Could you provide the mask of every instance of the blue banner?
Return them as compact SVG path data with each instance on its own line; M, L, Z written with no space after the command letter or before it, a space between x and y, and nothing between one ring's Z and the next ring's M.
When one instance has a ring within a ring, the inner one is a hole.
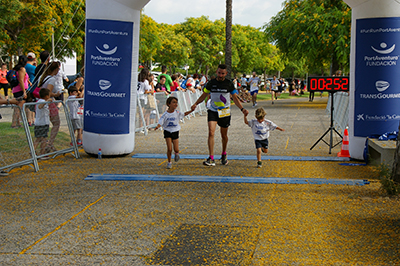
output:
M399 59L400 53L400 18L395 17L393 18L380 18L358 19L356 22L356 56L355 79L355 93L354 136L366 137L374 135L381 135L385 133L397 130L399 126L400 116L400 63Z
M85 70L84 131L102 134L129 134L130 112L131 88L132 51L133 43L133 22L128 22L105 20L87 19L86 24L86 45Z

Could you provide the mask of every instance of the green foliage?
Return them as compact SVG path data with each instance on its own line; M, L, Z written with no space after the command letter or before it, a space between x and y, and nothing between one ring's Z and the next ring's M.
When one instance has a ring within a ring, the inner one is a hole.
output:
M55 52L57 57L61 59L65 56L71 56L73 52L77 53L78 57L83 54L84 46L84 24L85 14L84 3L80 0L74 0L70 1L64 0L24 0L20 1L16 0L0 0L0 9L2 13L0 20L1 31L0 36L0 44L3 48L3 51L11 55L16 55L25 54L31 51L39 53L44 49L51 51L51 39L52 33L54 33L56 45Z
M388 166L389 165L383 164L382 163L379 167L379 174L381 186L381 189L386 193L391 196L398 195L400 194L400 184L394 181L391 176L391 171Z
M327 62L331 62L334 68L338 68L347 69L349 65L350 41L351 9L341 0L288 0L284 2L284 8L264 26L265 32L268 36L286 56L289 60L305 58L311 67L319 69Z
M200 72L206 72L213 66L217 65L223 58L219 53L220 51L224 51L225 39L225 23L223 19L217 20L213 22L208 19L205 15L198 18L187 18L186 21L176 26L176 33L184 36L191 42L190 53L190 58L192 59L190 67L193 69L200 69Z

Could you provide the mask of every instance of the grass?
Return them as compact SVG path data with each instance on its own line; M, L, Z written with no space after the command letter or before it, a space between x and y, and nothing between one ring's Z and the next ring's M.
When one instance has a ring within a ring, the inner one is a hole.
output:
M382 163L379 167L379 176L381 185L381 189L385 192L390 196L400 195L400 184L396 183L391 177L391 170L388 165Z
M1 151L5 156L9 152L14 152L19 149L27 147L28 145L24 128L23 127L17 128L11 128L11 122L4 122L0 124L1 139L0 144ZM64 146L70 143L71 140L69 134L59 131L55 140L55 146ZM32 138L34 142L34 127L29 127L30 133Z
M281 95L277 98L281 99L285 99L302 98L308 98L309 96L309 92L305 92L303 95L295 96L290 96L289 93L281 93ZM257 95L257 99L260 100L271 100L271 94L263 91ZM328 93L323 93L323 96L328 96ZM315 97L320 97L320 94L315 94Z

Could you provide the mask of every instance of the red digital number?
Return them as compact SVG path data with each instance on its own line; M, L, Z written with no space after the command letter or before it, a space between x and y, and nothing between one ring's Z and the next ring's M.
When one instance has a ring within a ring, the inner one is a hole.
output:
M324 90L325 84L325 80L323 79L319 79L318 82L318 89L320 90ZM322 87L321 85L322 82Z
M335 78L334 81L334 85L338 86L333 89L337 90L341 90L342 88L341 89L342 85L340 83L340 79L339 78Z
M329 87L332 85L332 79L328 78L330 79L327 79L326 90L330 90L333 88Z
M317 90L317 80L315 79L311 79L310 82L310 89L314 91L315 90Z

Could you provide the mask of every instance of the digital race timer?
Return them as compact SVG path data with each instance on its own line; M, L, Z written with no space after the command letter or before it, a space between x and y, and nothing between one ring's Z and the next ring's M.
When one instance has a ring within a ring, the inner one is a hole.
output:
M345 91L349 91L349 77L338 76L336 77L308 77L308 79L307 88L309 92L321 92L326 91L330 92Z

